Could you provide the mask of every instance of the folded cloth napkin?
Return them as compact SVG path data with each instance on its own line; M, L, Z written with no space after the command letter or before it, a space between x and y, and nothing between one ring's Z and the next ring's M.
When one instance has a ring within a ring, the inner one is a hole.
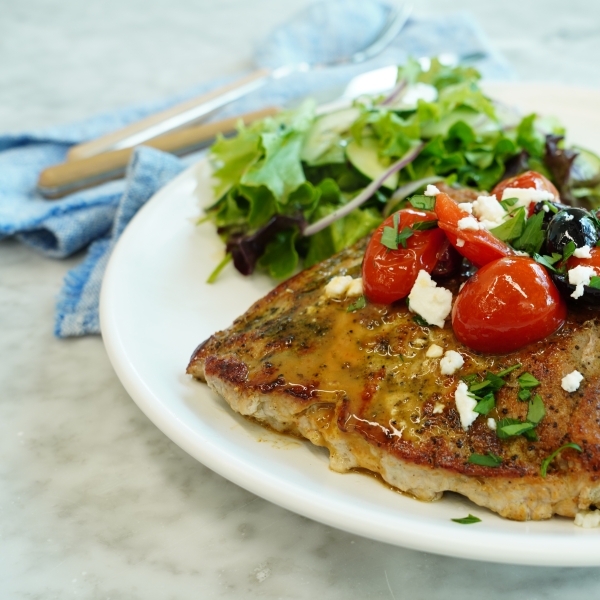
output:
M72 194L59 201L45 201L35 191L38 175L43 168L63 161L71 145L92 139L188 98L205 92L223 83L219 81L189 90L177 97L97 116L78 123L18 134L0 136L0 237L13 236L49 257L61 259L89 245L87 256L81 264L68 273L57 303L55 333L58 337L77 336L99 332L98 307L102 277L112 249L126 225L136 212L153 194L198 157L193 155L183 160L150 148L138 148L132 158L125 178ZM219 119L275 104L280 105L330 86L343 84L358 73L389 64L401 64L410 55L417 57L451 52L459 56L482 53L486 56L476 64L487 79L512 79L512 71L503 58L495 52L470 16L460 13L445 16L413 18L385 51L369 62L301 73L276 81L222 109L212 119ZM367 44L375 37L390 9L384 4L362 0L328 0L310 6L290 23L275 30L256 52L257 65L273 67L305 60L319 61L350 53Z

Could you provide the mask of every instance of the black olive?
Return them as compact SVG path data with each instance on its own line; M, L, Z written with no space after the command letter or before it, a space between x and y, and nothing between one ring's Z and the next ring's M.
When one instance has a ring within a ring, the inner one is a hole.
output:
M576 299L572 298L571 294L575 291L576 287L575 285L569 283L567 274L558 273L554 272L550 272L550 276L561 294L571 303L574 303L578 305L600 305L600 289L595 288L588 286L584 286L584 291L583 295Z
M547 234L546 246L548 253L556 253L563 254L564 247L573 240L577 249L585 245L592 247L595 246L598 239L598 233L593 219L590 213L584 209L580 208L567 208L554 215L548 225Z
M544 206L549 205L553 206L558 211L564 210L570 208L569 206L558 202L542 201L536 203L534 207L533 214L536 214L540 212L544 211ZM544 212L544 216L542 224L542 229L545 230L547 229L548 225L554 216L558 212L552 211L549 207L548 210Z

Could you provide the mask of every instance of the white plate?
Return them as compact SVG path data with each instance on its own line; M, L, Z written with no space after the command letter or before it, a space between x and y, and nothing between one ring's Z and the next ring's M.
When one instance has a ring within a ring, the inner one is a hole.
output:
M222 254L222 246L210 225L193 225L200 213L195 188L204 203L210 200L206 163L201 161L160 191L136 216L116 246L105 275L101 301L102 333L111 362L128 392L150 419L169 437L198 460L225 477L256 494L293 511L335 527L384 542L431 552L480 560L539 565L600 565L600 530L585 530L574 526L571 520L557 518L544 522L519 523L505 520L452 493L439 502L426 504L393 492L377 481L361 474L338 474L330 471L325 450L269 432L233 413L221 399L183 373L194 347L215 331L226 326L273 286L265 277L244 278L228 267L214 286L203 283ZM600 92L552 86L511 84L489 86L490 93L527 111L558 115L567 126L572 140L600 152ZM470 514L478 515L483 522L468 526L453 523L450 519Z

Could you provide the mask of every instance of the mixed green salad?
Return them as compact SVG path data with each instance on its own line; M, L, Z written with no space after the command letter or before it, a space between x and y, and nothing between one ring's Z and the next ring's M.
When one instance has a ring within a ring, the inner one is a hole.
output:
M217 183L214 189L216 201L206 209L206 219L213 222L226 246L226 255L208 280L213 282L223 266L232 259L237 270L248 276L259 267L278 280L292 275L301 260L307 268L361 239L404 203L409 196L424 189L427 184L443 180L448 184L488 191L501 180L531 169L545 175L557 186L563 202L594 208L600 206L600 158L583 148L564 146L564 131L557 121L532 114L524 117L486 97L478 84L481 75L472 67L447 67L434 58L426 71L414 59L398 69L398 83L388 96L362 97L349 107L318 115L315 104L308 100L298 109L239 128L235 138L219 137L209 153Z

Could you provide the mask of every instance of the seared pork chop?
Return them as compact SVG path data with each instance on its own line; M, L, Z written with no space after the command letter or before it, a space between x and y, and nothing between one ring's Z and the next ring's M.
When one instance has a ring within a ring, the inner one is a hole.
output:
M438 500L445 490L459 493L507 518L518 520L545 519L557 514L574 518L576 512L600 502L600 322L596 311L571 311L566 325L551 337L505 356L479 355L458 343L448 322L444 328L418 326L403 301L390 306L373 304L349 313L348 308L356 298L336 300L323 293L326 285L335 275L359 276L365 245L364 241L284 282L237 319L229 329L215 334L196 349L186 371L223 396L234 410L282 432L298 435L330 450L330 468L341 473L358 467L380 474L388 483L423 500ZM461 378L471 374L495 373L519 363L523 366L505 377L506 384L496 395L496 408L486 416L480 415L466 431L462 426L454 395ZM488 423L488 417L526 420L528 404L518 400L517 376L528 371L542 383L535 390L544 400L546 415L535 429L539 440L533 442L520 435L501 440ZM432 343L461 354L465 365L453 375L442 375L439 359L425 356ZM585 376L576 393L565 392L560 380L575 369ZM553 451L568 442L578 443L583 452L565 448L551 463L546 477L541 477L541 464ZM499 456L503 461L496 468L467 462L472 453ZM439 282L456 294L460 280Z

